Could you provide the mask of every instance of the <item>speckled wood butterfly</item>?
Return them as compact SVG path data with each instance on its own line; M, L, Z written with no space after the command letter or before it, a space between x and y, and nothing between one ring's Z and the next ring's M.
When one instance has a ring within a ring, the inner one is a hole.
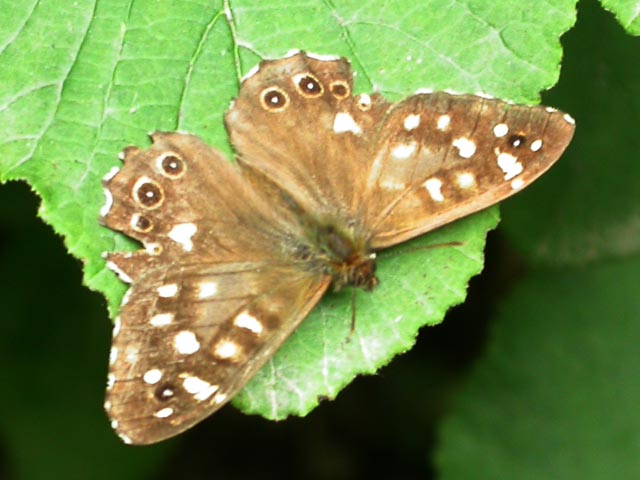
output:
M316 58L299 52L284 59L261 62L259 69L245 79L224 120L238 160L234 165L193 135L178 133L154 133L152 146L144 151L131 146L123 152L124 167L112 171L104 180L107 202L102 211L102 223L141 242L145 249L132 253L111 253L106 264L131 286L124 298L114 328L105 407L119 436L127 443L148 444L174 436L209 416L233 397L286 340L329 288L355 287L371 291L377 284L374 252L405 241L501 201L530 184L557 160L572 138L575 123L567 114L542 106L522 106L480 96L443 93L418 94L392 104L378 94L352 96L352 75L347 60Z

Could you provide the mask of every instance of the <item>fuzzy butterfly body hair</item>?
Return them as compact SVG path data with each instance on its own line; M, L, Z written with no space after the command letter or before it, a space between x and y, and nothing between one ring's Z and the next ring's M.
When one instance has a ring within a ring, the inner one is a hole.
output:
M480 96L439 93L415 95L393 104L378 94L352 96L353 82L349 64L345 59L318 59L299 53L282 59L262 62L257 72L245 79L224 120L238 160L234 165L195 136L179 133L154 133L149 149L130 147L123 152L124 168L109 173L104 181L107 203L101 212L103 224L141 242L144 248L134 253L108 253L106 264L130 285L114 327L105 408L117 433L126 443L147 444L169 438L200 422L231 399L281 346L333 283L334 288L353 287L370 290L378 284L374 252L410 239L503 200L530 184L558 159L572 138L575 123L567 114L541 106L522 106Z

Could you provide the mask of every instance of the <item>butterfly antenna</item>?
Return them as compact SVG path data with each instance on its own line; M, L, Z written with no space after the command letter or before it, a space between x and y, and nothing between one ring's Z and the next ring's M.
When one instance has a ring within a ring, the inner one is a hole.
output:
M465 242L459 241L453 241L451 242L443 243L423 246L407 248L402 250L398 249L395 250L382 252L382 254L377 254L387 258L397 256L420 251L436 249L442 248L457 247L465 246Z

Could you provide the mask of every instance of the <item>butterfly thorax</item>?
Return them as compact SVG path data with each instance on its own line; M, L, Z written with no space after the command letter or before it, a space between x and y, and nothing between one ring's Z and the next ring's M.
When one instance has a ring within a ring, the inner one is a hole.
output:
M352 229L341 229L333 225L316 226L315 238L312 246L305 248L307 259L310 260L320 268L324 274L332 277L333 287L337 292L346 286L350 286L370 291L379 283L375 275L376 265L375 256L368 247L367 242L363 240L363 236L354 233Z

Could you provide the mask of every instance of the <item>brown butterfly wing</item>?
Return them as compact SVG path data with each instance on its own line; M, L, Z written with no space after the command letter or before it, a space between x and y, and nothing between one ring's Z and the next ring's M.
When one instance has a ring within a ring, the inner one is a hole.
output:
M287 58L262 62L257 73L246 79L225 118L231 141L238 155L238 161L245 170L252 171L276 185L279 190L287 192L304 214L335 219L348 218L353 219L366 218L367 198L363 198L370 159L375 152L380 123L390 104L379 95L352 97L353 79L347 60L318 60L301 53Z
M372 238L371 247L375 249L387 247L404 241L497 203L528 186L556 162L571 140L574 130L573 120L564 113L549 108L515 105L499 100L467 95L453 95L441 92L410 97L394 106L386 115L368 176L366 196L372 204L369 221Z
M115 430L126 442L140 444L153 443L177 434L205 418L229 400L274 353L318 301L330 282L328 277L296 267L282 250L283 240L294 234L295 224L284 226L281 222L288 214L257 196L236 168L195 137L177 134L154 134L154 146L145 151L127 149L123 169L106 180L105 187L114 200L105 210L104 223L142 242L146 249L132 254L110 254L107 263L132 285L125 297L115 326L110 359L109 383L105 405Z

